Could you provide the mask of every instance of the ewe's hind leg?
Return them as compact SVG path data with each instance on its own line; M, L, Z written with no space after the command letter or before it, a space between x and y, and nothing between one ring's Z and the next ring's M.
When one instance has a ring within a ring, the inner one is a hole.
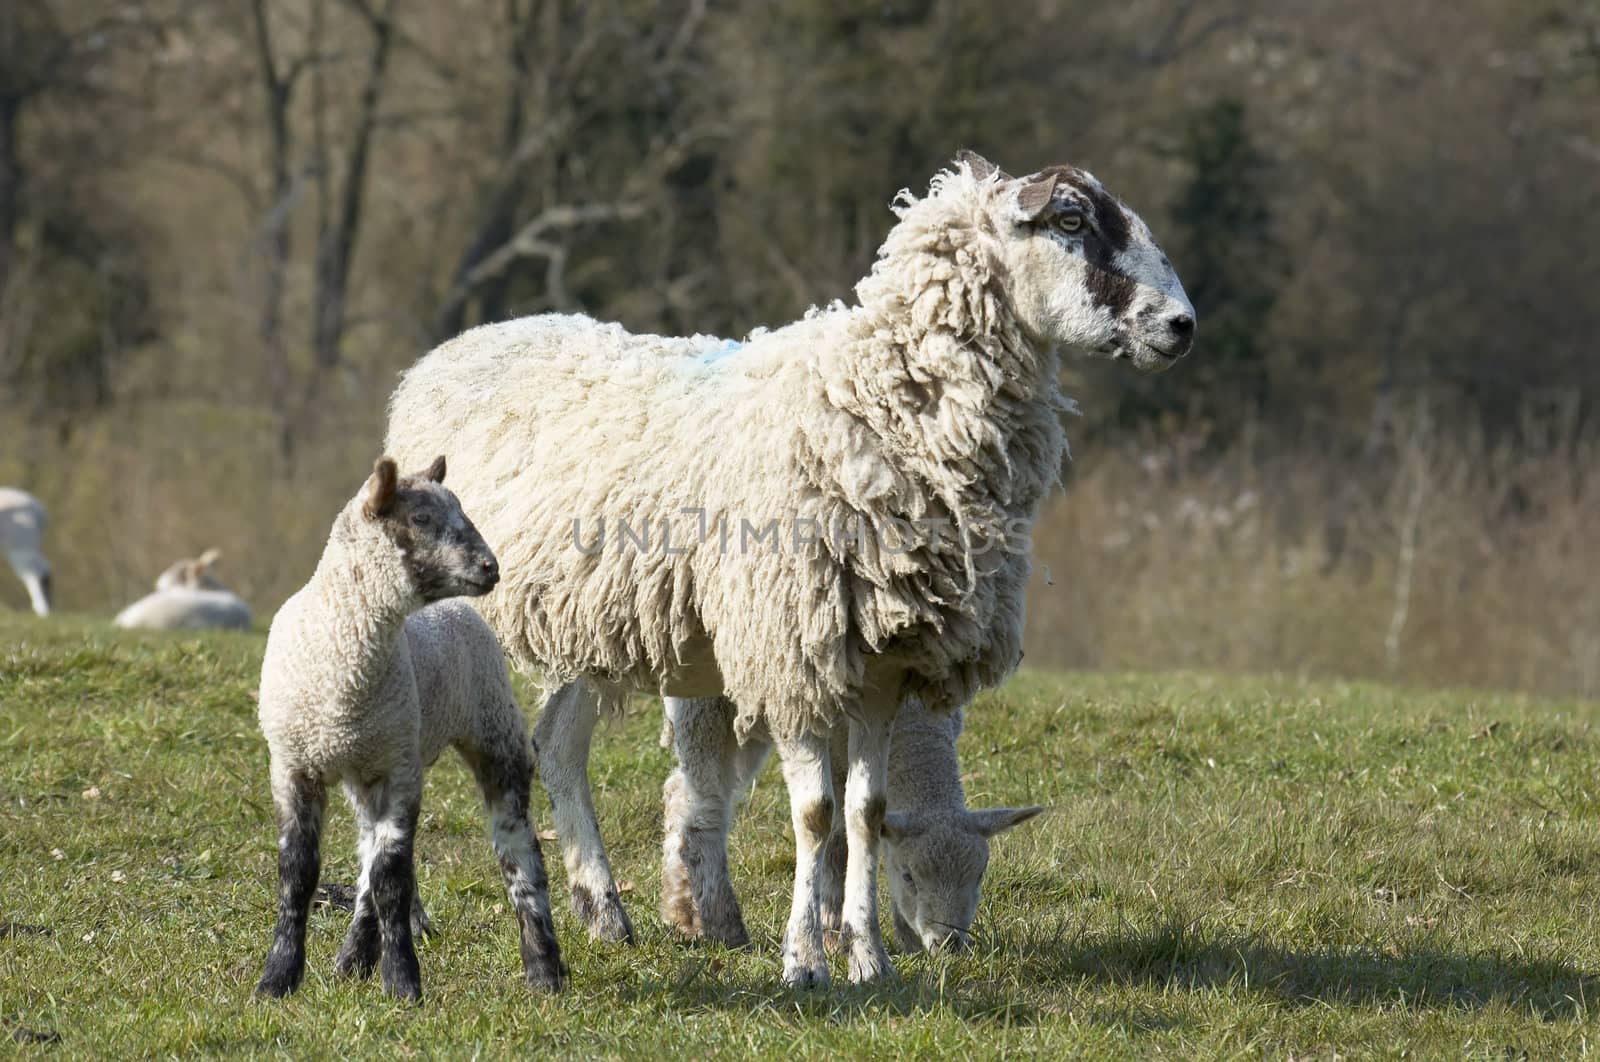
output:
M282 773L274 769L272 786L278 825L279 906L274 932L264 971L256 989L257 994L281 997L294 991L302 981L306 959L305 938L307 918L320 872L320 837L325 801L325 788L320 778Z
M413 852L416 825L420 810L421 765L408 765L373 785L352 786L349 791L359 817L373 824L362 876L374 907L381 952L381 969L385 990L400 999L421 1000L420 970L414 947L411 922L415 883ZM356 919L362 918L362 908L358 901ZM352 925L352 937L356 936L357 926Z
M861 717L849 719L849 770L844 802L847 851L842 929L848 940L850 981L857 983L895 975L882 941L877 901L878 842L886 810L887 762L890 731L895 703L884 704L870 701L862 706Z
M527 747L526 728L520 711L513 711L514 723L481 748L459 748L476 775L489 817L491 839L520 928L520 949L527 981L531 988L552 992L560 990L568 971L561 960L551 913L546 872L541 850L527 813L532 774L532 763Z
M633 943L633 929L623 906L603 847L593 806L587 770L590 742L599 712L599 691L588 681L580 678L561 687L548 698L534 728L534 739L540 774L551 801L555 828L562 845L574 913L588 927L591 937L617 942Z
M733 947L744 947L749 939L728 871L727 840L742 765L751 774L764 756L764 743L757 743L757 759L742 763L733 729L734 707L725 698L664 699L679 763L664 787L665 811L662 912L665 921L687 935L707 937Z
M844 816L835 814L826 842L820 888L821 917L825 947L831 954L842 949L846 942L843 924L844 885L847 861L847 841ZM834 793L841 796L846 792L848 757L848 727L842 720L835 728L830 744L830 759Z
M784 939L783 957L785 982L796 987L826 987L830 977L823 947L818 905L822 853L833 815L834 806L827 740L809 737L777 744L790 797L792 821L796 839L796 869L791 911Z

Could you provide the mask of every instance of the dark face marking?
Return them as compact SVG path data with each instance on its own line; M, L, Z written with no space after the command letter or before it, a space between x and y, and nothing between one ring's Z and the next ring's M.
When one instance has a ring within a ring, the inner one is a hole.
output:
M403 555L405 568L416 592L428 602L462 594L487 592L499 578L493 555L472 522L464 515L454 495L425 477L409 476L401 479L381 519L386 534Z
M1058 189L1057 199L1060 209L1078 209L1087 212L1094 222L1093 228L1086 228L1082 237L1084 256L1091 267L1088 278L1088 288L1094 304L1107 308L1114 317L1122 317L1132 304L1138 283L1116 268L1116 257L1131 246L1132 224L1123 205L1085 173L1074 167L1062 165L1048 168L1040 173L1053 175ZM1048 214L1042 223L1051 223Z

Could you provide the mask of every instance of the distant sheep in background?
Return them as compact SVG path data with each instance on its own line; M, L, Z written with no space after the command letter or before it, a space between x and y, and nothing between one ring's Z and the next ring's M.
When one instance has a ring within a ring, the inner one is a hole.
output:
M249 629L252 617L251 610L244 600L224 587L214 573L214 567L221 555L220 550L212 547L194 559L181 559L170 566L156 579L156 590L125 608L113 621L117 627L168 630L221 629Z
M47 522L45 508L34 496L16 488L0 487L0 550L4 551L11 567L26 587L34 613L46 617L51 611L51 569L41 550L41 538Z

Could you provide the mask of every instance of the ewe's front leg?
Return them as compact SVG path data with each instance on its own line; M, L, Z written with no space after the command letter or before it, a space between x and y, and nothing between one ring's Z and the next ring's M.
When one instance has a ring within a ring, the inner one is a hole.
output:
M664 699L679 764L664 786L665 821L664 826L662 915L667 924L692 937L703 936L731 947L745 947L749 938L732 885L727 858L727 840L739 778L739 751L733 728L733 705L724 698Z
M784 982L797 987L826 987L829 977L819 914L819 887L824 846L835 808L826 739L808 737L778 743L784 776L790 796L792 821L796 840L796 864L792 908L783 942Z
M594 810L587 769L591 739L599 714L599 693L587 680L579 679L562 686L548 698L535 725L534 740L540 775L551 800L554 825L562 846L574 914L587 926L592 938L633 944L634 934L609 866Z
M844 890L843 931L849 943L849 979L856 984L895 975L882 941L877 902L878 845L887 801L887 761L892 714L866 705L860 717L849 720L849 765L845 796L845 820L847 840L847 859Z

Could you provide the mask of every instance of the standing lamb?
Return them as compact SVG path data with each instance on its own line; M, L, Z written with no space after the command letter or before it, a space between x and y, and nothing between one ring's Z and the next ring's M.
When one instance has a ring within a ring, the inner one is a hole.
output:
M51 608L51 569L41 550L41 540L47 522L45 508L33 495L16 488L0 487L0 550L4 551L11 567L25 586L34 612L41 617L49 615Z
M935 176L925 199L902 191L893 207L898 217L852 307L837 303L712 358L713 340L639 335L581 316L545 315L476 328L440 346L405 374L392 400L388 443L405 458L447 447L474 457L456 486L506 563L506 589L478 605L517 663L542 669L555 686L535 731L578 912L596 934L624 938L630 931L598 835L584 766L596 713L631 687L691 698L725 694L738 705L737 734L770 733L781 756L796 837L796 879L784 950L784 980L797 985L828 981L817 890L835 805L828 738L835 723L848 720L848 771L843 803L848 850L843 918L853 982L892 974L877 921L877 843L884 816L889 728L906 695L917 692L932 711L949 711L1007 677L1019 661L1031 525L1065 455L1058 347L1128 359L1141 370L1166 369L1190 349L1195 318L1179 281L1145 225L1086 172L1062 165L1014 179L973 155Z
M449 744L457 749L478 780L490 818L492 841L520 927L525 976L533 988L557 990L565 976L551 918L542 853L527 816L532 767L525 720L514 698L502 650L483 620L464 603L443 599L487 594L500 579L496 560L453 494L441 486L446 460L439 456L423 474L398 477L394 460L381 458L360 493L341 511L312 579L286 602L270 626L259 697L260 724L270 746L272 788L279 826L279 908L273 940L257 993L281 997L295 990L304 976L306 919L320 871L320 837L327 782L340 779L358 818L361 865L353 922L336 960L337 971L367 977L381 958L384 987L397 998L420 999L421 985L410 920L415 892L413 848L424 771Z
M989 839L1045 810L1040 806L970 810L966 805L956 750L965 712L930 713L914 695L905 701L892 727L888 764L888 806L883 823L884 869L889 882L895 932L903 950L963 950L968 946L989 858ZM665 814L662 913L666 923L690 937L703 936L737 948L749 941L728 872L727 837L734 804L764 760L771 745L754 739L738 744L733 732L734 707L723 698L696 700L666 698L665 717L679 763L664 786ZM825 937L841 925L847 839L837 818L828 837L821 890ZM831 753L835 790L844 788L845 727L836 727Z
M240 597L227 589L215 575L215 566L221 552L213 547L194 559L182 559L172 564L157 578L154 591L123 609L112 622L118 627L165 630L224 629L247 630L253 616L248 604Z

